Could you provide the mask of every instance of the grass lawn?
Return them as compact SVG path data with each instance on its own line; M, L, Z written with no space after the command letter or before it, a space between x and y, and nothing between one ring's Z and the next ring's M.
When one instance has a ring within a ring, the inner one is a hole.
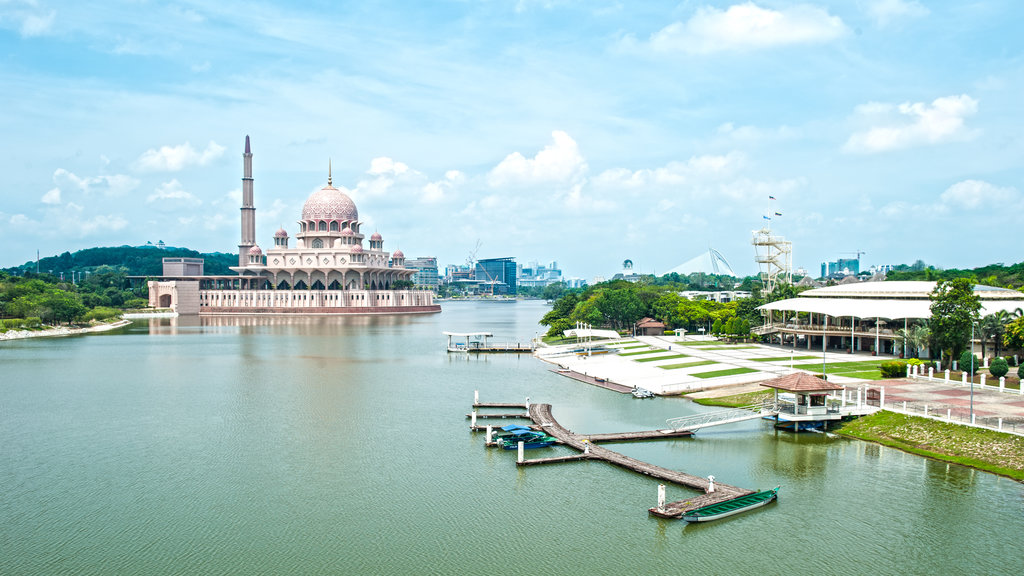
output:
M634 361L639 362L648 362L673 359L689 357L689 355L685 354L672 354L672 355L653 357L636 358Z
M858 362L854 361L852 362L845 362L827 363L825 367L828 374L850 377L869 380L879 380L883 379L879 368L881 361L864 361ZM806 364L796 365L795 368L809 371L820 377L822 373L822 367L821 363L815 363L813 364Z
M621 349L623 350L632 350L644 348L649 348L649 346L644 344L638 344L640 345L630 346L626 346Z
M801 360L805 360L814 359L818 356L795 356L793 357L779 357L757 358L753 358L749 360L760 362L788 361L792 360L796 361Z
M657 366L660 368L668 370L671 369L678 369L698 366L709 365L713 365L718 363L712 360L702 360L698 361L684 363L665 365Z
M713 346L722 345L722 343L715 341L677 341L673 343L684 346Z
M1019 480L1024 480L1024 437L924 418L883 411L844 423L833 431L839 434L875 442L908 452L944 461L957 463Z
M627 357L630 356L643 355L647 354L662 353L666 351L658 348L653 348L644 350L632 352L623 352L618 355Z
M694 402L702 405L713 406L718 406L734 408L744 407L760 403L773 398L774 394L774 390L766 390L713 398L692 399Z
M638 341L633 340L631 341L626 341L616 342L608 345L613 346L617 346L629 344L640 344L640 342Z
M715 371L690 374L692 376L704 379L734 375L758 372L756 370L748 368L739 367L735 368Z
M757 346L746 346L734 344L729 344L725 345L718 345L701 348L703 350L736 350L753 349L757 349Z

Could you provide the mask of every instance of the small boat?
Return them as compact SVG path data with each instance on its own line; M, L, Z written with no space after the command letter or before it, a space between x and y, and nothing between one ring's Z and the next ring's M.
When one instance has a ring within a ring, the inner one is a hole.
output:
M531 449L551 446L558 440L540 431L528 430L522 431L514 431L502 438L498 439L498 443L503 449L508 450L517 449L519 442L524 442L524 449Z
M682 519L688 522L706 522L720 519L766 505L775 500L780 486L772 489L742 496L692 510L683 514Z
M493 432L492 439L499 442L501 439L509 437L514 434L523 432L530 433L537 432L530 427L516 424L502 426Z
M655 396L653 392L644 388L638 387L634 387L631 393L634 398L644 399L645 398L651 398Z

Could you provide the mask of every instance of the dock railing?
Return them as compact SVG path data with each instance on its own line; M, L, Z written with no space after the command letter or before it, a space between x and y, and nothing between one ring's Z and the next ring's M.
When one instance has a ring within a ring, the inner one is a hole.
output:
M694 431L703 428L754 419L777 414L779 410L779 404L770 399L763 402L737 408L721 410L694 415L674 418L667 420L668 426L675 430L689 430Z

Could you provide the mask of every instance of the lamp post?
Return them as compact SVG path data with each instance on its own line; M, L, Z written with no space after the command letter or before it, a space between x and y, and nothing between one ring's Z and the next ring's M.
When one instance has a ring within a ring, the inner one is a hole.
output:
M823 379L827 381L826 362L826 353L827 331L827 320L828 316L823 314L823 342L822 346L823 354Z
M974 373L974 356L973 352L974 330L975 323L973 321L971 327L970 354L971 358L970 365L970 373L969 373L971 381L970 390L970 416L972 423L974 419L973 410L973 395Z

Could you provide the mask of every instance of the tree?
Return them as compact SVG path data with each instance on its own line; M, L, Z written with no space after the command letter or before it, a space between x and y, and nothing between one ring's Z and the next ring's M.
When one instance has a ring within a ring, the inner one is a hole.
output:
M721 334L723 331L723 325L720 319L716 319L712 325L711 330L712 334Z
M631 286L627 288L606 290L597 298L597 307L606 320L614 328L621 328L628 327L640 320L646 312L646 308L637 293Z
M1009 365L1005 359L997 356L990 362L989 371L994 378L999 378L1005 376L1009 371Z
M900 329L896 331L896 336L907 348L909 353L916 358L920 357L920 350L928 345L929 339L931 335L928 327L920 325L912 325L905 329Z
M1007 325L1013 320L1015 315L1003 310L982 317L980 325L982 332L982 356L985 357L985 343L990 337L995 348L994 355L999 357L1000 345L1003 341Z
M935 341L939 348L946 351L950 359L957 357L966 347L971 335L973 323L978 319L981 306L980 299L973 291L974 285L969 279L959 278L947 281L940 280L931 294L931 304L930 308L932 316L930 324Z
M1006 324L1005 331L1003 337L1003 343L1008 347L1016 349L1024 348L1024 317L1019 317Z
M961 371L969 373L973 376L978 370L980 363L975 355L973 355L969 350L964 350L959 357L959 364L958 366Z

